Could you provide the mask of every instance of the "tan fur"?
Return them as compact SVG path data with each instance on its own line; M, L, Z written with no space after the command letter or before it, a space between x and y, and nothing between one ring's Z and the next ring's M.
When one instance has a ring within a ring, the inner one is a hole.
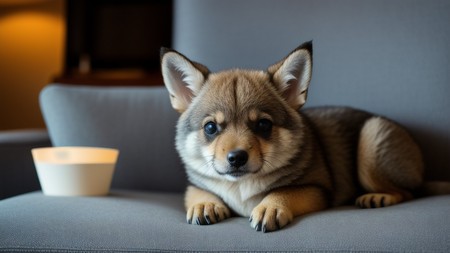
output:
M250 225L258 231L272 231L284 227L295 217L334 206L352 203L364 208L384 207L412 199L412 192L423 184L423 162L419 147L405 130L391 121L363 111L342 107L330 107L299 110L306 101L312 67L312 44L306 43L295 50L285 58L264 71L234 69L211 74L205 67L172 50L163 50L161 62L164 80L171 97L172 106L181 113L177 128L176 147L186 167L186 171L191 184L186 191L185 202L188 222L194 224L214 224L233 214L250 217Z
M411 190L415 189L422 185L423 181L423 164L422 155L418 147L406 131L388 120L379 117L375 117L368 120L364 125L360 134L358 149L358 174L359 180L364 189L370 193L359 197L356 202L359 206L367 208L372 206L381 207L399 203L412 198Z

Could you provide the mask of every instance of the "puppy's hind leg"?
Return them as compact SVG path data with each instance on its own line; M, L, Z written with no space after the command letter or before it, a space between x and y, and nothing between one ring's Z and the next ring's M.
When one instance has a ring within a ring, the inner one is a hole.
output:
M386 119L378 117L372 117L364 125L360 133L357 162L359 183L367 193L357 198L356 205L365 208L375 208L393 205L408 200L412 198L411 191L423 184L423 161L421 152L418 146L409 134L401 127Z

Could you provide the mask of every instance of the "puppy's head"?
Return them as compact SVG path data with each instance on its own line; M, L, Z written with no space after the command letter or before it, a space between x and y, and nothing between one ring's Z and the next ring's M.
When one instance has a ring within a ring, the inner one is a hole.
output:
M303 137L302 130L302 120L297 111L305 103L312 70L312 43L308 42L300 46L281 61L269 67L267 71L242 70L238 69L212 73L203 65L193 62L178 52L166 49L161 50L161 63L164 82L169 92L173 108L181 113L177 128L177 149L187 168L207 177L222 178L233 181L253 175L263 176L290 164L291 160L300 152Z

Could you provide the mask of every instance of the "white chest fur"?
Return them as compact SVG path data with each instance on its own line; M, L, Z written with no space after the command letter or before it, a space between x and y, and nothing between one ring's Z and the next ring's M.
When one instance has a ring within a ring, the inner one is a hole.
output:
M192 182L202 188L211 192L218 196L234 211L239 215L249 217L253 209L262 201L271 182L267 180L256 179L250 175L235 181L230 181L207 178L204 177L196 182Z

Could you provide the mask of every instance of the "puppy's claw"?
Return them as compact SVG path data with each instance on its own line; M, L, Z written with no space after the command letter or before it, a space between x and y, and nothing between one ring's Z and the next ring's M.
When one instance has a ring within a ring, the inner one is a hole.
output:
M258 223L255 228L256 231L261 231L261 223Z
M214 217L216 222L220 221L220 217L216 211L214 213Z
M208 215L204 215L206 216L204 217L207 224L210 225L211 223L211 221Z
M268 232L265 224L264 226L263 224L262 231L264 233Z

